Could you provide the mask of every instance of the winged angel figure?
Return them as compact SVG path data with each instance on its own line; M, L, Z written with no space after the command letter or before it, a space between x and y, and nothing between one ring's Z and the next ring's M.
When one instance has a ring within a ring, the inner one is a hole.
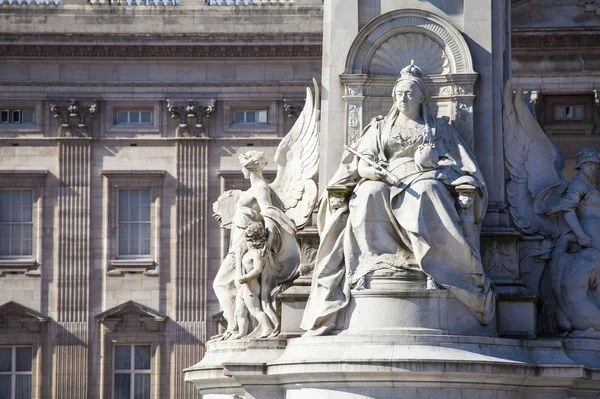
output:
M239 156L244 177L250 180L251 186L247 191L231 190L221 195L214 205L215 217L221 222L222 228L231 228L231 235L229 251L216 276L213 286L228 326L223 334L213 337L214 340L235 339L245 337L261 338L277 335L281 328L275 301L275 289L285 282L293 279L300 264L300 247L295 233L308 224L317 199L318 191L316 183L319 161L319 95L317 83L314 79L315 99L308 87L305 105L295 124L282 141L276 151L275 158L278 168L275 180L270 184L264 179L262 171L267 163L265 154L258 151L249 151ZM248 312L255 321L256 328L248 335Z
M571 336L600 338L600 292L595 278L600 271L600 192L594 188L590 181L600 164L600 154L594 149L584 148L577 155L576 163L577 175L568 183L561 177L565 162L529 111L521 94L514 96L510 81L505 88L504 135L506 164L510 177L507 187L508 200L511 214L516 225L527 237L520 251L521 276L530 289L542 298L542 307L538 324L542 334L562 334Z

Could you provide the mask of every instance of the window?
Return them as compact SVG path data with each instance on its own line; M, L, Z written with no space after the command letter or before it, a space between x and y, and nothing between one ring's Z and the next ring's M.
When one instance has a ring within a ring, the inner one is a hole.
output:
M114 350L114 399L149 399L151 390L151 345L115 345Z
M164 174L163 170L101 170L104 177L104 194L107 199L104 206L103 227L107 233L104 237L104 259L106 272L110 275L121 275L125 273L143 273L149 275L154 275L158 274L159 261L161 257L160 250L161 214L160 195Z
M233 118L233 123L236 124L240 123L257 124L268 124L267 116L268 114L267 110L249 110L247 111L234 111Z
M151 189L118 189L118 256L132 256L137 257L150 256L151 224Z
M33 228L33 190L5 190L0 190L0 256L5 257L32 257Z
M32 396L32 347L26 346L18 346L14 347L0 347L0 398L13 399L30 399Z
M152 110L124 110L116 112L116 123L119 124L131 123L138 124L152 124Z
M7 123L21 124L19 123L28 124L34 124L34 109L5 109L0 111L0 123L9 124Z
M559 121L582 120L584 119L584 105L555 105L554 119Z

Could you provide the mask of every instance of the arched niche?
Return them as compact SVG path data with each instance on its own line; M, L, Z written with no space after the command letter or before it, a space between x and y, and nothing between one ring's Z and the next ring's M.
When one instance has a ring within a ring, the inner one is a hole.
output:
M401 69L408 65L412 60L422 69L432 103L439 117L446 116L471 146L473 141L473 109L474 87L478 74L474 72L470 51L460 31L442 17L426 11L411 9L400 9L382 15L369 22L358 34L354 40L346 59L345 73L340 76L345 88L346 114L346 142L351 143L359 137L364 125L363 120L367 121L380 114L385 114L392 105L392 89Z

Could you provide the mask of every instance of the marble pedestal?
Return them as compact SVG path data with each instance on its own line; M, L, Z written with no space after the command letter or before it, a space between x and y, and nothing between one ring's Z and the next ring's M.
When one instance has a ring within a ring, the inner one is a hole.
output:
M594 340L519 340L478 336L472 337L449 335L379 335L346 335L282 339L221 342L209 344L207 354L201 362L185 371L185 380L194 384L205 399L230 399L236 395L248 399L381 399L385 398L404 399L456 398L533 399L595 399L600 386L600 359L597 355L600 343Z

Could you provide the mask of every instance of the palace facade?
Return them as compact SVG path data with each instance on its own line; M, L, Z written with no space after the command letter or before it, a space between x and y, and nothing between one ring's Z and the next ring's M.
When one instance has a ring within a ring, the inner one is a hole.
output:
M302 108L306 87L321 76L324 13L336 13L318 0L89 0L0 0L0 398L197 398L192 385L183 382L182 370L200 361L206 340L218 332L224 322L210 285L228 248L228 235L212 217L212 204L225 190L247 188L236 157L250 148L265 151L270 158ZM574 175L574 157L581 147L600 147L600 8L593 1L511 0L512 41L502 56L512 58L512 82L530 94L532 112L567 160L565 179ZM424 2L420 0L347 0L358 4L361 27L388 10ZM443 9L446 1L430 0L430 9ZM277 166L268 164L266 176L273 177Z

